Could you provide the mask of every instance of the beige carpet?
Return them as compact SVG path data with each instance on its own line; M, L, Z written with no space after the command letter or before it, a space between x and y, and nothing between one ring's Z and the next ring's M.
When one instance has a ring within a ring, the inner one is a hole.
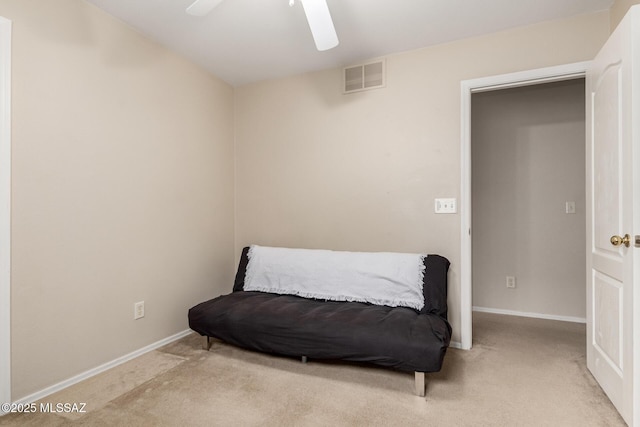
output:
M585 367L585 325L571 323L474 313L474 348L470 351L449 349L442 372L427 375L427 395L425 399L413 395L413 375L377 367L336 362L313 362L304 365L297 360L250 352L216 342L209 353L201 350L199 336L193 335L48 397L45 401L55 403L87 403L85 414L11 414L0 418L0 425L17 426L385 426L608 426L626 425Z

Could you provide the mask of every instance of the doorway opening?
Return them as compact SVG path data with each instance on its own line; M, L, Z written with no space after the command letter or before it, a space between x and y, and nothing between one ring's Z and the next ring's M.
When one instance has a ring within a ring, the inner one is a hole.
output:
M461 322L459 347L463 349L470 349L472 344L473 271L472 232L472 152L471 143L472 131L471 118L472 94L493 91L499 89L523 87L548 83L579 79L584 79L589 62L573 64L470 80L461 82L461 135L461 202L460 206L461 220L461 281L460 304Z
M472 95L471 155L472 169L472 255L473 311L586 323L586 262L584 249L586 245L585 178L585 79L568 80L476 93Z

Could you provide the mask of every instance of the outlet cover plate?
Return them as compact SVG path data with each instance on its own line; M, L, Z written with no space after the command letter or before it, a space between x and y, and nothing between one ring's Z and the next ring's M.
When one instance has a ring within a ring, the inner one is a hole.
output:
M145 312L144 301L142 301L134 304L134 320L137 320L144 317L145 316Z

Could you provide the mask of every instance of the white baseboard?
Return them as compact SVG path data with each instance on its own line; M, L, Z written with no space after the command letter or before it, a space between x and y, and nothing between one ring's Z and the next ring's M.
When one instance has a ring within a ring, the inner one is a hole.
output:
M525 317L545 319L550 320L554 320L570 322L577 323L586 323L586 318L582 318L569 316L564 316L544 314L538 313L524 312L509 310L498 309L482 307L473 306L473 311L497 314L516 316Z
M492 308L473 306L473 311L480 312L515 316L553 320L563 321L577 323L586 323L586 319L577 317L552 315L537 313L523 312L511 310L498 309ZM465 348L460 341L451 341L448 347L465 350L469 350L471 348Z
M193 332L189 329L158 341L140 349L84 372L58 383L20 399L15 401L16 404L30 404L50 395L108 370L135 358L173 342L190 334Z

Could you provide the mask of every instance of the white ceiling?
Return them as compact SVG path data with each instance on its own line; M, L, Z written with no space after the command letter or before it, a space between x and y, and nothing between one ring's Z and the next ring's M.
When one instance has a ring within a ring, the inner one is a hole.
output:
M608 9L614 0L327 0L340 42L338 47L322 52L316 50L301 4L297 1L293 7L289 7L289 0L226 0L204 18L186 15L185 10L194 0L87 0L155 40L190 59L225 81L235 86L266 79L349 65L372 58L520 26Z

